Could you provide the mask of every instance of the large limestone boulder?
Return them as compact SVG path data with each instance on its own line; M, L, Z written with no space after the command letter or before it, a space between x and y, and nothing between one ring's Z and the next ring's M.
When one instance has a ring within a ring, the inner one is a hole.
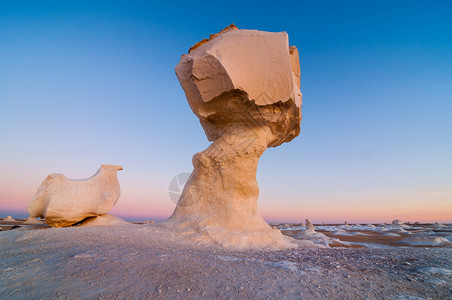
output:
M99 169L92 177L82 180L75 180L69 179L62 174L50 174L41 184L36 194L31 200L28 206L28 211L31 217L35 218L38 217L45 218L46 223L53 227L60 227L69 226L81 221L86 218L101 215L107 213L116 203L120 195L120 188L117 176L117 171L122 170L122 166L112 165L102 165Z
M276 147L295 138L300 133L301 111L300 70L297 48L289 47L288 36L285 32L274 33L251 30L240 30L232 25L191 48L188 54L183 55L175 70L180 83L184 90L191 109L199 119L207 138L213 142L206 150L194 155L193 160L194 169L185 187L174 212L167 223L178 227L194 239L213 242L223 246L242 248L282 248L295 247L296 243L269 226L258 213L257 202L259 191L256 179L256 172L259 158L268 147Z
M176 68L176 74L185 92L189 104L194 113L198 116L209 141L214 141L223 136L226 130L243 123L249 127L268 127L269 133L263 133L266 143L266 147L274 147L291 140L299 134L300 130L302 96L300 90L300 68L298 51L295 46L289 47L288 36L285 32L276 33L253 30L240 30L232 24L221 32L191 48L189 54L184 54Z

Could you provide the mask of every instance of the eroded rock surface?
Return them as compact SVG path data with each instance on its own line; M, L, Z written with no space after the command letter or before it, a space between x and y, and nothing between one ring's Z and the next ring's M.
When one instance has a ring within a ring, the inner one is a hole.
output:
M110 214L105 214L97 216L94 217L90 217L82 221L82 223L78 226L83 227L88 227L107 226L111 226L128 225L132 225L132 224L120 218Z
M257 212L258 185L256 179L256 172L259 158L268 147L275 147L290 141L300 133L301 111L300 73L298 50L294 47L289 47L288 36L285 32L275 33L252 30L240 30L232 25L208 40L204 40L191 48L189 54L183 55L180 62L176 67L176 74L184 90L191 109L199 119L208 139L213 142L206 150L194 155L193 160L194 169L186 185L175 210L166 224L176 224L181 230L185 230L193 238L202 241L212 241L220 245L243 248L280 248L295 247L295 243L267 224Z
M308 219L306 219L306 232L315 232L315 228L311 221Z
M29 217L23 221L23 224L28 225L39 224L43 224L43 221L40 220L36 218L32 217Z
M69 226L79 222L87 218L104 214L108 212L116 203L120 195L120 188L117 176L117 171L122 170L122 166L112 165L102 165L98 171L92 177L82 180L75 180L69 179L62 174L50 174L41 184L36 194L31 200L28 206L28 210L30 217L34 218L38 217L45 218L46 223L53 227L60 227Z

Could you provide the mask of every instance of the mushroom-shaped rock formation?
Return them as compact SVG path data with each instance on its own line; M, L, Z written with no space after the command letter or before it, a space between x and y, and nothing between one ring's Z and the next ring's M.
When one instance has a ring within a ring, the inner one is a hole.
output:
M123 168L117 165L102 165L99 169L92 177L82 180L75 180L69 179L62 174L52 174L46 177L38 189L37 193L30 201L28 208L29 216L34 218L38 217L45 218L46 223L53 227L63 227L72 225L90 217L101 215L106 213L115 205L119 198L120 194L120 189L119 182L117 178L117 171Z
M192 110L199 120L209 141L214 141L207 149L194 155L193 160L194 169L186 184L175 210L167 222L187 231L191 231L202 240L209 240L220 245L244 248L280 248L295 247L294 242L284 236L277 230L272 229L262 218L257 211L258 185L256 179L256 172L259 158L268 147L275 147L290 141L300 133L301 112L300 71L298 52L297 47L289 46L288 35L284 32L275 33L252 30L240 30L233 25L192 47L189 53L182 56L181 60L175 69L177 76Z

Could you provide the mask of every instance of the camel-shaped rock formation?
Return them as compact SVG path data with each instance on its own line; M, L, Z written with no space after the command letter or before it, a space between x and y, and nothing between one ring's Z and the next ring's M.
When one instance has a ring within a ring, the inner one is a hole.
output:
M102 165L99 169L92 177L82 180L75 180L69 179L62 174L51 174L42 182L36 194L30 201L28 206L28 210L30 217L34 218L38 217L45 218L46 223L53 227L63 227L72 225L81 221L89 217L99 216L107 213L116 203L120 196L120 188L117 176L117 171L123 168L117 165Z

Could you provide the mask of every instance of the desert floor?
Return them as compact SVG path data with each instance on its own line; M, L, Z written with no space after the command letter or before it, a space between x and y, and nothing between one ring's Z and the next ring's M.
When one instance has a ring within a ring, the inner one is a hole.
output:
M355 244L344 247L333 247L325 249L298 249L275 251L234 251L183 242L158 224L134 224L110 227L90 227L48 228L44 225L31 225L9 230L14 223L2 222L0 236L0 299L78 299L82 298L121 299L163 298L178 299L194 298L299 299L452 299L452 250L451 246L437 247L418 247L397 245L398 237L379 237L381 247L365 247ZM375 232L368 231L368 235L358 235L343 236L344 240L360 243L375 242L371 237ZM300 228L294 225L274 225L290 236ZM332 231L318 226L319 230L331 236Z

